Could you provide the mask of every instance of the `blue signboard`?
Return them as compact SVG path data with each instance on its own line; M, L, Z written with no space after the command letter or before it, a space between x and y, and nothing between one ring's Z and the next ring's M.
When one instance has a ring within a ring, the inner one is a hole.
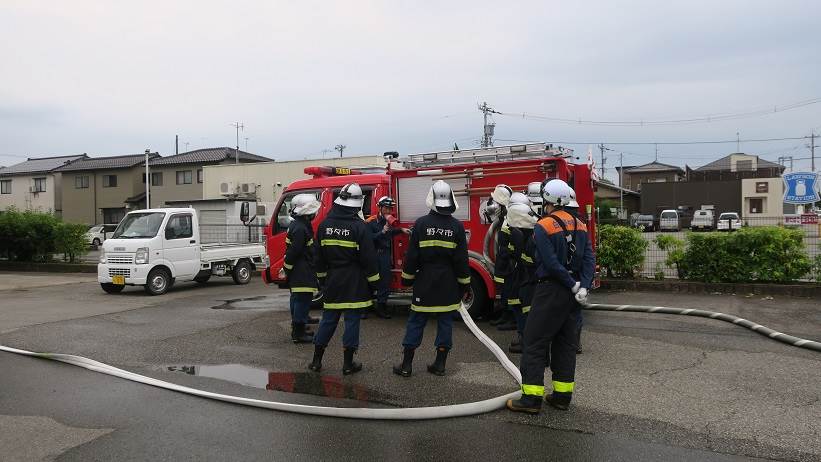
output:
M796 172L783 175L783 180L785 185L784 202L792 204L804 204L813 203L819 201L818 182L818 174L813 172Z

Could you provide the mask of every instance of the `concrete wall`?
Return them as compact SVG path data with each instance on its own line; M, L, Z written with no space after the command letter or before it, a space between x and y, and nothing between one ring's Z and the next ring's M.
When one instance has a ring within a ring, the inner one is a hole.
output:
M739 208L741 204L741 180L732 180L728 181L698 182L648 183L643 184L641 194L641 214L652 214L657 217L661 209L674 208L685 206L697 210L704 205L714 205L716 215L725 212L737 212L744 215Z
M20 210L37 210L45 212L52 212L59 216L61 212L59 205L62 202L59 199L61 192L59 188L60 184L60 173L42 173L44 174L26 175L19 175L0 177L0 180L12 180L12 186L11 194L0 194L0 210L4 210L10 207L14 207ZM34 186L34 178L46 178L46 191L37 193L30 192L30 188Z
M762 217L779 217L784 214L783 201L783 180L780 177L776 178L754 178L741 180L741 200L740 204L742 216L749 218ZM763 203L763 208L755 213L752 212L750 198L761 198ZM760 182L766 184L767 192L757 192L757 186Z
M152 175L157 172L161 172L163 177L163 184L159 186L152 185L150 195L151 207L161 207L166 206L167 201L182 200L195 200L203 198L203 184L197 182L197 171L202 168L202 164L188 164L190 165L166 166L156 166L151 168ZM190 171L192 176L192 184L176 184L176 171Z
M142 180L143 167L138 167L89 171L67 172L63 173L62 190L63 217L65 221L77 223L92 224L101 224L103 220L102 208L126 208L125 200L144 191ZM103 187L103 175L117 175L117 187ZM75 188L75 176L89 176L89 188Z
M257 186L256 191L256 198L263 203L275 203L286 186L295 180L308 178L304 173L304 168L311 166L373 167L382 167L386 165L383 156L366 156L275 162L268 162L248 164L229 164L204 167L203 195L205 199L214 199L223 197L220 191L220 183L227 182L232 182L237 186L243 183L252 183Z

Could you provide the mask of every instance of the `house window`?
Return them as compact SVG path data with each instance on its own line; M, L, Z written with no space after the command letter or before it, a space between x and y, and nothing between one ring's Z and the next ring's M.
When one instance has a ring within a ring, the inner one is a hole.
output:
M82 176L75 176L75 187L76 189L80 189L89 188L89 176L85 175L80 175Z
M154 186L162 186L163 184L163 176L162 172L152 172L151 175L151 185Z
M756 193L768 193L768 183L766 182L756 182L756 186L755 187Z
M103 175L103 182L102 186L105 187L116 187L117 185L117 175Z
M738 160L736 163L736 171L752 171L753 169L753 161L751 160Z
M185 171L176 171L176 182L178 185L185 184L192 184L192 170L187 170Z
M198 169L197 172L197 183L203 183L203 171L202 169Z
M750 198L749 203L749 213L754 214L758 214L763 213L763 204L764 198Z
M34 191L32 192L46 192L46 178L34 178Z
M118 224L123 218L125 214L125 208L102 208L103 216L103 222L107 224Z
M12 180L0 180L0 193L5 194L11 194L12 192Z

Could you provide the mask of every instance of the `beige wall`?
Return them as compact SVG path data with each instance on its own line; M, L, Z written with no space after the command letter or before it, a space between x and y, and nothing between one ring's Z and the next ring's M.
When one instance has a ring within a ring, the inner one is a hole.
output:
M89 171L65 172L62 179L62 193L63 215L64 220L69 222L89 224L101 224L103 220L102 208L121 208L126 206L125 200L144 191L142 180L143 167L138 167ZM117 187L103 187L103 175L117 175ZM75 188L75 176L89 176L89 188Z
M783 180L780 178L753 178L741 180L741 208L742 216L746 218L765 217L775 217L783 215ZM763 209L758 213L751 213L750 206L750 198L763 198ZM767 193L756 193L756 183L767 183Z
M151 173L161 172L163 184L160 186L151 185L150 198L152 207L160 207L165 206L167 201L178 200L195 200L203 198L203 185L197 182L197 170L203 167L199 164L187 164L189 165L169 166L157 166L151 168ZM176 171L191 171L192 177L192 184L176 184Z
M243 183L252 183L257 186L256 191L256 198L263 203L275 203L282 191L294 180L309 178L304 173L304 168L311 166L373 167L383 167L387 164L382 156L366 156L318 159L276 162L268 162L248 164L229 164L204 167L204 173L203 194L205 199L213 199L223 197L220 191L220 184L224 182L233 182L236 187Z
M682 180L682 176L675 172L656 172L638 173L632 174L625 172L623 175L623 188L635 191L641 191L640 183L661 182L662 179L664 182L674 182Z
M0 180L12 180L12 194L0 194L0 210L4 210L10 207L14 207L21 210L37 210L45 212L52 212L59 216L61 210L58 205L60 204L59 196L61 192L59 188L60 181L59 178L60 174L46 173L33 175L20 175L1 177ZM30 188L34 186L34 178L46 178L46 191L37 193L30 192Z

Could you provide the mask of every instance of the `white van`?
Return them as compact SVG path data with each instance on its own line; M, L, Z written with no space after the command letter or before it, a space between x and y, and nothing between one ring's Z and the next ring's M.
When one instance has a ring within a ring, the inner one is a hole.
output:
M714 216L712 210L698 210L694 212L694 214L691 223L691 228L693 231L700 230L712 230L714 227Z
M677 210L672 209L668 209L662 211L660 215L659 222L659 231L681 231L679 215Z

